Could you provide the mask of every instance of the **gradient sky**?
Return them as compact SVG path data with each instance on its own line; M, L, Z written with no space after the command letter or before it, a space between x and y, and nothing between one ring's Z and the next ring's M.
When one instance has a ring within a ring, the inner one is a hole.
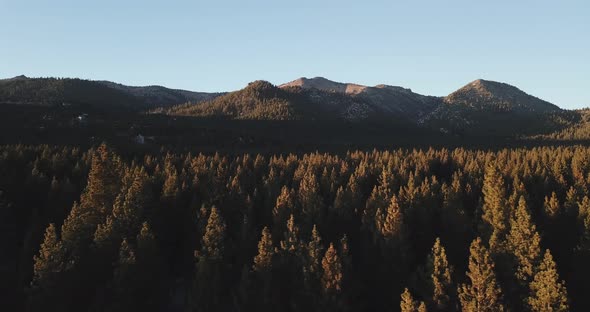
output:
M252 80L263 79L278 84L302 77L322 76L332 80L372 85L383 83L408 87L417 92L432 95L445 95L473 80L480 78L510 83L529 93L565 108L590 107L590 1L546 0L478 1L351 1L298 0L185 1L113 0L90 1L38 0L0 0L0 77L6 78L18 75L68 77L107 80L133 85L155 84L198 91L223 91L240 89Z

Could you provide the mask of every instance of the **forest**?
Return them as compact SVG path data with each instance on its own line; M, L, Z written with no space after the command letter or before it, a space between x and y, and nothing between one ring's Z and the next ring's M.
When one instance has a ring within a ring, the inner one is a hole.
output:
M103 143L88 149L63 145L0 145L0 221L6 242L17 242L15 251L2 254L3 290L15 311L460 311L589 311L588 285L590 273L590 147L581 145L485 149L469 148L444 148L351 150L342 152L263 153L192 153L162 149L133 154Z

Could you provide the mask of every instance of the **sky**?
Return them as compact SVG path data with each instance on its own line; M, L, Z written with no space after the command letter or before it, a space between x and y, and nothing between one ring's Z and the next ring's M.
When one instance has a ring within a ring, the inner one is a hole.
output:
M443 96L478 78L504 82L514 85L526 92L565 108L590 107L590 1L551 0L438 1L302 0L294 1L272 0L209 1L91 0L0 0L0 79L23 74L32 77L73 77L96 80L109 80L130 85L159 85L196 91L229 91L243 88L249 82L260 79L280 84L302 77L322 76L332 80L370 85L383 84L403 86L422 94Z

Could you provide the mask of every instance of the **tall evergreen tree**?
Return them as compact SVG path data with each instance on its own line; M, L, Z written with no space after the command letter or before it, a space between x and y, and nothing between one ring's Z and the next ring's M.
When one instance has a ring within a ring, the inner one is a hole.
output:
M510 221L510 231L507 240L509 252L514 256L516 262L515 275L521 287L527 287L528 283L532 280L536 268L540 260L540 237L536 230L536 228L532 221L528 211L525 199L522 195L519 200L517 209Z
M224 246L226 225L216 207L212 207L210 211L208 220L202 240L200 252L195 252L196 262L196 275L193 286L193 293L191 297L191 304L194 310L201 311L212 311L220 309L220 300L223 290L223 268Z
M298 254L301 250L301 242L299 236L299 227L295 224L295 220L293 214L291 214L288 220L286 225L287 229L283 236L284 236L284 240L280 242L281 247L282 251L287 252L294 253Z
M308 171L304 176L300 183L298 193L299 203L300 203L303 215L306 217L307 223L309 225L320 222L324 214L323 207L323 202L319 192L320 188L315 175L312 171Z
M34 256L34 265L33 269L34 273L33 280L33 284L46 287L51 286L51 282L55 277L55 275L60 273L63 269L64 263L62 246L60 241L58 238L55 226L52 222L46 229L43 242L40 247L39 254Z
M431 277L433 289L432 303L435 308L440 311L447 311L451 309L452 303L451 299L453 290L452 276L453 272L453 268L448 262L445 249L442 245L439 238L437 238L431 252L430 256L432 263L432 272Z
M425 312L427 311L426 306L424 302L419 302L413 298L413 297L408 289L409 288L405 288L404 291L401 296L400 308L401 312Z
M147 222L143 222L141 229L136 238L137 246L136 250L137 260L138 284L140 288L140 294L144 296L142 300L138 300L135 306L143 311L160 311L162 304L167 297L163 285L165 273L165 264L162 259L156 238L150 226Z
M320 282L321 280L321 262L324 248L321 242L321 238L316 226L314 224L312 231L312 235L307 245L307 251L306 264L304 268L304 278L309 300L312 305L313 306L318 304L318 295L320 294L321 288Z
M269 272L272 266L272 261L274 253L274 249L271 235L270 231L268 227L264 227L260 240L258 244L258 253L254 259L253 270L256 272Z
M218 212L218 208L212 206L209 216L204 235L202 239L202 244L201 255L209 259L213 259L218 260L223 257L224 247L225 232L226 226L224 220Z
M543 260L540 265L538 271L535 275L533 280L530 284L530 296L527 301L531 310L535 312L548 311L569 311L567 292L564 282L559 280L559 276L557 272L556 266L549 250L546 250Z
M280 195L276 198L276 203L273 209L273 217L274 227L273 225L274 236L280 237L281 232L280 231L284 225L287 221L290 215L294 214L295 204L295 193L286 186L282 187Z
M264 305L268 305L270 301L271 293L272 266L274 251L271 234L269 229L265 227L262 232L260 240L258 244L258 253L254 259L253 270L256 274L260 286L259 288L261 296L261 300Z
M113 282L113 298L106 303L106 304L111 306L110 310L117 311L127 311L134 308L137 301L141 300L140 297L137 270L137 261L135 252L126 239L121 242L121 245L119 251L119 258L114 269Z
M321 266L321 260L323 252L323 248L320 235L316 225L314 225L312 231L312 235L310 240L307 246L308 264L308 272L319 277Z
M376 217L377 221L376 222L382 236L388 242L395 239L399 239L402 234L403 221L403 217L399 203L395 194L391 199L386 211L384 214L377 213Z
M331 295L336 295L340 293L342 289L342 281L343 277L342 272L342 265L336 250L331 243L322 260L322 266L323 270L322 281L323 290L326 294Z
M483 232L489 240L490 250L494 253L499 253L503 251L505 247L505 240L508 233L509 217L509 206L506 199L506 191L503 177L494 165L488 165L484 176L483 193L483 204L482 208Z
M504 309L501 300L501 290L497 283L494 268L494 264L489 252L482 242L481 238L477 237L472 243L470 247L470 252L467 276L469 279L469 284L462 284L458 289L460 301L463 311L471 311L484 312L503 311Z
M31 293L29 309L36 311L46 308L51 309L59 309L64 285L63 283L65 264L64 251L57 234L55 225L53 223L48 225L45 231L44 239L40 247L38 255L33 256L33 279L31 283Z

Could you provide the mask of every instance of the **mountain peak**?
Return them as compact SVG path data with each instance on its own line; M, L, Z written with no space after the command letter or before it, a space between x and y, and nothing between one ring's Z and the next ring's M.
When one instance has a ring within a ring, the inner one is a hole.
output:
M273 84L267 81L263 80L258 80L251 82L250 82L247 87L247 88L254 89L272 89L276 88Z
M557 106L528 94L516 87L509 84L495 81L481 79L477 79L469 83L458 90L445 97L444 101L449 104L457 104L477 108L490 108L510 111L514 110L521 111L555 111L560 109Z
M349 83L343 83L337 82L327 79L323 77L314 77L312 78L302 77L292 81L278 86L282 88L291 87L300 87L304 89L316 89L329 92L348 94L356 94L360 93L368 87L361 85Z

